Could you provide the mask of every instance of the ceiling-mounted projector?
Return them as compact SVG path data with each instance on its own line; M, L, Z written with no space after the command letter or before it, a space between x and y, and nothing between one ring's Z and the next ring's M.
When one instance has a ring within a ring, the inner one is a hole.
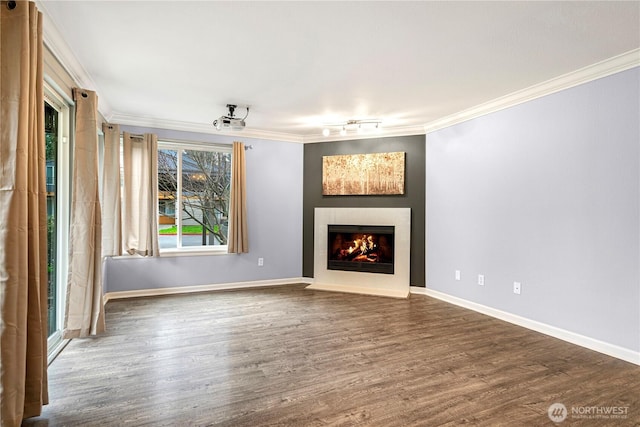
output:
M230 113L226 116L222 116L212 122L214 126L217 130L229 130L240 131L244 129L246 125L245 120L249 113L249 106L240 106L233 104L227 104L226 106ZM246 108L246 115L242 118L235 117L234 114L236 108Z

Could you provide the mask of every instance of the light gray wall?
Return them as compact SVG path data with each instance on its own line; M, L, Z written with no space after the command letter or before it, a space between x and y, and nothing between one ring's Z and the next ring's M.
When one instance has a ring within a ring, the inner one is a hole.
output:
M123 126L124 130L134 133L154 132L160 138L231 144L235 140L253 145L253 149L246 151L247 202L249 237L249 254L236 255L190 256L151 258L111 259L105 263L105 291L109 292L262 280L296 278L302 276L302 206L303 150L302 144L217 135L199 134L158 129L148 129ZM264 258L264 267L257 266L258 257Z
M426 169L427 193L427 288L514 314L635 351L640 351L640 199L640 90L640 68L629 70L435 132L427 135ZM523 283L521 296L512 292L514 280ZM477 284L477 274L485 274L485 287ZM454 270L462 270L462 281L454 281Z

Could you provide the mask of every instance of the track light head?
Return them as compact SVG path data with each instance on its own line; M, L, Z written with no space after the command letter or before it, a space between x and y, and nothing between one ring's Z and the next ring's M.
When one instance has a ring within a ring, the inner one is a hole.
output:
M351 119L343 122L331 123L325 124L322 133L326 137L330 136L331 132L330 128L335 127L340 128L339 133L342 136L346 136L349 131L355 130L359 134L364 133L373 128L379 134L382 130L382 120L378 119Z

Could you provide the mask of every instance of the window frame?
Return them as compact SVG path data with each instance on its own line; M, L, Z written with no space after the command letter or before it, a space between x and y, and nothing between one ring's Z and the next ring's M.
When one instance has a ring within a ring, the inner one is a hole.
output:
M186 246L182 246L182 220L183 216L182 207L175 206L176 230L177 248L159 248L160 256L180 256L203 255L222 255L228 253L228 245ZM158 151L163 150L176 150L178 154L178 161L176 173L178 177L182 177L182 151L190 150L197 151L222 152L232 154L233 145L229 144L188 141L163 138L158 138ZM180 178L177 184L176 194L182 194L182 178ZM156 212L156 221L159 222L159 202L155 204ZM177 197L176 202L181 204L181 197ZM231 174L233 174L233 162L231 162Z
M57 229L56 234L56 302L57 306L56 317L56 331L47 339L48 355L49 364L69 341L62 338L62 330L64 323L64 314L66 310L66 294L69 260L70 209L71 199L71 146L70 142L72 111L74 107L55 85L45 80L43 87L44 102L58 112L58 136L56 174L55 178L57 191L56 214Z

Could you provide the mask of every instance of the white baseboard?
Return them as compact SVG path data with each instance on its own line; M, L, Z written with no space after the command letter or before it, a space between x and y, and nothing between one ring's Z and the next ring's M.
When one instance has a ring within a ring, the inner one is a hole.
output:
M640 365L640 352L635 351L572 332L553 326L503 311L437 291L421 287L415 287L411 286L411 293L425 295L462 307L517 325L560 339L564 341L590 349L637 365Z
M306 287L306 289L337 292L361 294L405 299L409 297L410 292L406 289L391 289L367 287L361 287L345 284L336 284L314 283Z
M127 298L142 297L202 292L263 287L285 285L296 283L302 283L306 284L311 283L312 279L304 277L296 277L298 278L277 279L241 282L237 282L176 287L148 289L125 291L108 292L104 294L103 299L105 304L110 300Z
M437 291L421 287L412 286L409 290L411 294L428 296L496 318L520 326L611 356L640 366L640 353L615 345L513 314ZM371 290L367 287L366 292L350 287L312 284L313 279L306 277L296 277L298 278L278 279L189 286L126 291L108 292L103 296L104 303L116 299L202 292L286 285L294 283L301 283L308 284L307 289L334 291L350 293L364 293L371 294ZM405 298L409 296L403 292L396 294L390 294L378 295L399 298Z

